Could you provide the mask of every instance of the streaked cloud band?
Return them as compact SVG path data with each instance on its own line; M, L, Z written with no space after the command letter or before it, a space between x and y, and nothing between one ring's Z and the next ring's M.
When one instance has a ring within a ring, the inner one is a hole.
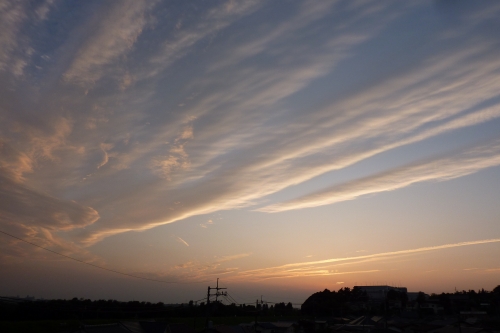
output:
M345 272L343 273L333 269L343 262L348 262L352 264L363 263L374 260L428 252L468 246L496 243L500 243L500 238L495 239L491 239L472 241L461 242L434 246L403 250L379 253L367 255L348 257L343 257L304 262L292 263L274 267L244 271L239 273L239 277L263 279L275 278L298 277L303 277L313 275L334 275L360 273L372 273L379 270Z
M500 165L500 140L492 143L472 148L462 153L443 158L418 163L398 168L382 173L328 188L316 193L310 194L288 202L271 205L258 209L259 211L272 213L290 210L321 206L358 198L365 195L396 190L421 182L438 181L444 181L468 175L487 168Z

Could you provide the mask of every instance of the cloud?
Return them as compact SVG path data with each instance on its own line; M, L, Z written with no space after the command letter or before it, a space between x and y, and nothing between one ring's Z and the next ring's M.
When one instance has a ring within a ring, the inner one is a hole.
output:
M189 140L193 139L193 130L192 125L186 125L170 147L166 156L158 156L153 159L151 167L155 173L168 180L171 180L172 174L180 169L186 169L190 167L189 157L184 148L188 141Z
M430 46L414 50L406 38L389 34L397 23L409 29L410 8L420 10L428 5L343 3L309 1L292 5L282 16L263 22L261 17L273 15L274 5L256 1L243 1L214 6L180 7L183 17L170 20L163 18L165 7L160 3L151 5L140 1L95 6L95 14L75 23L72 18L62 20L70 29L57 40L58 45L47 44L43 59L36 43L31 43L36 59L46 61L47 69L33 76L12 96L20 95L18 104L2 97L2 152L9 152L0 161L0 166L14 179L38 193L45 191L49 197L69 199L99 211L100 220L85 226L75 239L90 244L117 233L151 228L197 215L227 209L253 208L270 202L270 196L329 172L347 169L354 164L397 147L406 146L446 133L489 122L500 117L496 97L500 88L496 72L500 66L495 47L488 38L475 38L472 29L485 22L474 18L460 29L459 39L447 39L448 47L442 47L442 35L433 34L440 26L429 17L429 32L419 32ZM24 22L20 20L8 29L6 40L18 39L22 33L16 27ZM58 83L46 87L47 77ZM87 90L85 95L74 83L83 85ZM40 9L40 17L51 19Z
M484 271L489 272L499 272L500 270L500 268L490 268L492 269L487 269Z
M49 252L38 247L39 246L64 255L73 257L86 262L93 263L103 266L108 266L102 258L79 246L70 241L57 236L48 229L27 225L17 222L15 223L1 223L2 231L8 232L16 237L20 238L27 242L38 245L34 246L2 234L3 241L0 245L0 262L5 263L18 263L27 260L37 260L66 261L70 259Z
M497 58L489 57L491 45L477 40L469 49L457 51L443 50L439 57L430 56L399 74L382 78L376 85L363 86L347 96L335 100L325 107L294 113L286 109L268 118L266 112L273 106L278 107L285 97L293 96L330 71L336 73L336 65L345 59L347 51L338 54L327 48L324 53L304 54L301 61L284 68L244 70L240 68L234 71L224 91L211 93L197 100L186 112L196 117L192 125L195 136L186 143L179 146L174 153L153 156L150 166L172 183L168 186L147 183L139 193L149 193L150 201L133 194L124 200L131 211L140 205L156 207L146 215L136 216L132 213L102 225L101 229L89 230L81 236L87 242L92 243L116 232L127 230L141 230L181 220L191 216L226 209L234 209L256 205L268 196L326 173L347 168L356 163L392 149L436 137L441 134L488 122L500 117L500 110L494 97L500 87L494 71L500 64ZM137 160L148 157L144 152L156 151L160 140L173 131L169 122L168 129L158 126L160 135L155 143L128 156ZM337 42L351 52L370 35L361 38L341 39ZM169 198L171 193L183 204L176 206ZM482 162L463 159L464 163L474 163L477 171ZM189 154L188 166L181 158ZM206 78L209 84L221 84L214 78L212 82ZM331 45L338 45L333 35ZM475 172L469 170L460 175L466 175ZM183 120L177 131L187 123ZM174 172L176 177L167 176Z
M487 240L470 241L448 244L405 250L389 252L367 255L352 257L337 258L304 263L288 264L281 267L289 267L316 264L320 264L336 262L373 258L384 257L396 256L410 254L424 252L439 250L466 246L487 244L500 242L500 239L485 239Z
M500 118L498 73L500 65L496 32L483 33L486 26L497 27L498 6L480 4L481 10L465 10L459 13L459 24L444 24L429 3L351 1L323 2L313 1L293 2L283 11L270 2L250 1L187 3L129 1L121 3L1 2L0 13L0 226L13 234L55 250L87 260L100 260L89 251L108 248L118 237L86 250L81 248L119 233L149 229L202 214L200 228L210 227L214 211L241 210L229 214L227 224L246 210L278 211L357 198L423 182L434 182L463 177L498 163L498 146L485 145L432 160L413 160L425 154L425 146L464 147L478 139L477 131L494 129ZM245 253L230 252L214 253L219 237L229 228L214 225L216 230L191 230L217 235L184 250L186 256L201 246L206 257L187 258L185 263L170 267L155 266L157 271L143 274L160 279L196 282L223 276L228 279L258 281L265 279L315 277L331 280L388 273L369 267L448 247L423 248L364 256L372 252L350 253L344 258L303 257L314 250L293 250L302 263L271 267ZM8 239L0 245L3 260L52 259L52 255ZM394 168L393 159L385 159L368 178L363 167L386 156L392 157L405 167ZM170 226L191 242L198 238L188 234L193 219L183 226ZM168 238L172 246L189 245L183 238ZM326 191L305 195L320 182ZM277 219L278 215L253 214L255 218ZM333 178L338 186L320 181ZM264 270L248 271L249 264ZM424 21L425 29L414 28Z
M4 234L0 235L4 239L0 245L0 262L6 263L21 262L25 260L45 260L58 261L67 259L40 248L41 247L60 253L67 256L71 256L83 261L95 263L101 265L107 265L103 259L71 241L59 236L59 232L81 227L95 222L99 217L96 211L90 208L80 206L73 202L67 202L46 196L42 201L39 197L45 195L34 192L14 182L10 183L0 176L0 184L5 187L5 191L0 191L0 230L15 237L10 237ZM9 198L5 197L5 192L9 192ZM12 196L14 191L18 196ZM17 188L13 191L13 187Z
M391 258L413 254L467 246L488 244L500 242L500 239L487 239L485 240L471 241L425 247L413 249L395 251L358 256L334 258L328 259L304 262L294 263L273 267L251 270L243 271L239 273L239 278L253 278L258 279L281 278L300 277L322 275L338 275L345 274L368 273L376 272L379 270L338 272L337 270L331 270L339 264L348 262L353 264L358 263L363 263L371 260L375 260Z
M274 44L285 44L285 41L292 39L300 31L313 22L319 20L329 14L331 14L333 3L320 3L312 1L305 1L297 9L297 13L290 19L285 22L279 24L273 29L264 34L259 34L259 36L253 40L240 43L208 68L212 72L238 64L246 59L251 58L259 54L267 53ZM364 11L359 11L357 15L351 16L351 20L354 21L361 16ZM367 8L373 8L368 3ZM259 27L254 28L259 29Z
M17 49L19 44L18 37L22 28L22 25L27 17L25 12L24 3L20 1L11 1L13 2L5 1L0 7L0 70L7 70L8 66L12 66L16 61L14 53ZM18 68L13 70L15 75L19 75L19 66L21 66L21 74L24 66L20 64L24 61L18 58Z
M9 72L19 79L24 75L25 67L27 67L35 51L29 44L31 37L26 34L30 25L38 28L39 23L47 19L49 13L53 6L53 0L41 1L39 5L31 9L32 4L27 1L11 1L7 0L0 3L0 71L5 71Z
M187 246L188 248L189 246L189 245L185 240L178 236L176 236L176 239L181 243Z
M149 78L160 73L172 64L186 55L193 46L208 36L212 35L225 28L238 19L255 11L258 7L260 1L253 0L245 1L234 1L228 8L226 3L211 9L190 26L183 26L177 23L175 33L168 39L163 44L159 53L151 59L152 69L144 78Z
M43 158L53 160L57 159L54 153L55 150L62 149L72 149L76 148L68 144L66 140L72 130L72 123L69 119L60 117L52 123L52 133L45 135L37 131L29 132L31 147L30 153L37 158Z
M0 171L7 177L17 182L21 182L25 180L24 174L33 172L34 167L34 163L33 159L29 157L26 153L19 151L12 147L9 142L3 141L0 137L0 151L2 158L0 161Z
M395 190L406 187L419 182L438 181L444 181L468 175L490 167L500 165L500 141L497 140L490 144L479 146L462 153L448 157L417 163L412 165L406 166L343 184L334 186L312 194L284 203L275 204L261 208L259 211L274 213L289 210L320 206L355 199L361 196L382 192Z
M158 274L166 274L169 276L174 276L182 280L192 281L194 282L209 281L218 276L223 275L228 275L224 278L230 279L241 270L237 267L224 267L226 263L250 256L252 253L244 253L218 257L212 261L208 261L192 260L175 266L165 270L164 272Z
M35 126L31 124L22 124L7 118L6 124L11 124L5 132L6 136L0 138L0 151L2 155L0 159L0 168L6 176L18 182L22 182L26 181L26 176L34 174L48 164L52 163L58 165L64 160L64 164L69 162L64 158L72 154L72 159L69 164L78 161L78 157L81 157L85 150L83 146L74 146L68 142L68 137L71 135L73 127L72 121L63 117L57 117L40 126ZM61 177L60 173L57 177Z
M108 163L109 159L109 156L108 151L112 149L113 148L113 144L106 144L102 143L100 146L100 148L102 151L104 155L103 154L103 159L101 163L97 166L97 169L99 169Z
M252 255L252 253L244 253L240 254L232 255L228 256L224 256L217 259L216 262L219 263L236 260L238 259L247 257Z
M207 227L214 224L212 220L210 218L206 223L200 224L200 227L205 228L209 228Z
M45 193L33 190L0 174L0 182L2 185L0 189L0 222L5 223L17 223L45 228L49 230L58 231L66 231L91 225L99 219L99 215L97 211L92 208L83 206L73 201L68 201L53 197Z
M262 272L258 274L247 274L243 272L236 276L231 277L237 279L243 278L244 279L253 279L261 281L263 280L276 279L299 278L309 277L326 276L346 275L357 274L363 274L376 273L381 271L379 270L370 270L348 271L344 271L340 272L327 269L315 268L317 269L297 270L286 270L270 272Z
M41 3L35 10L36 15L37 15L39 20L43 20L47 19L47 18L52 6L54 5L54 0L46 0L46 1Z
M285 145L280 147L280 154L269 155L274 157L262 162L262 167L254 163L254 170L261 168L280 170L283 174L293 173L295 178L288 178L286 186L298 184L323 173L344 168L369 157L397 147L417 142L454 130L483 123L499 117L500 111L497 105L472 112L475 103L480 103L479 95L492 96L492 91L478 93L475 89L469 91L464 82L476 82L483 73L472 73L467 70L467 77L463 79L463 84L457 86L456 80L437 82L446 93L433 94L428 84L419 86L416 82L428 80L431 73L410 73L405 77L391 80L365 92L309 116L304 126L297 125L298 134ZM446 62L440 61L430 68L438 72L446 72L453 61L448 58ZM496 85L491 75L487 80L489 84ZM458 59L463 60L468 55L460 55ZM447 105L447 109L442 109L439 105ZM462 99L465 95L470 96L468 100ZM318 122L310 120L318 116ZM457 105L457 98L463 102ZM496 68L500 65L496 63L492 67ZM295 172L288 172L293 168ZM361 141L367 144L360 145ZM455 94L461 95L459 99Z
M150 8L154 6L154 2L149 4L144 1L138 0L131 0L112 5L106 17L101 17L96 26L92 27L93 32L83 44L79 50L78 54L64 74L64 78L69 81L78 83L87 87L91 86L105 74L107 70L106 66L112 65L119 57L127 54L132 48L143 31L146 24L146 13ZM121 87L126 88L130 83L130 77L128 73L125 73Z

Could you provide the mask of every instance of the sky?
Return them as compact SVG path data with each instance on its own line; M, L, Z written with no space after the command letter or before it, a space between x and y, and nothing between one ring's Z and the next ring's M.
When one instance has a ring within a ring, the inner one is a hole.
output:
M500 1L427 1L221 1L46 1L0 1L0 295L45 298L77 298L132 300L178 303L204 299L208 286L215 287L216 279L238 303L264 301L302 303L312 292L358 285L392 285L432 294L482 288L491 290L500 283L500 20ZM102 268L148 279L141 279L107 271Z

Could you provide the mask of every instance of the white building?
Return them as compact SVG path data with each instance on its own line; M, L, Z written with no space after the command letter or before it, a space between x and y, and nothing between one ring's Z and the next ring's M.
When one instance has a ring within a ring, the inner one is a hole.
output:
M374 301L384 301L386 298L387 294L390 290L399 291L397 292L407 293L407 288L403 287L396 287L388 286L384 285L386 286L357 286L354 288L358 288L361 290L366 292L369 299L369 300Z

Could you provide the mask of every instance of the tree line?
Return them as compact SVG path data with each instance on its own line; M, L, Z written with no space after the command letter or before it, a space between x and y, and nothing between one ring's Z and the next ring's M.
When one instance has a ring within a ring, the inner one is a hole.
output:
M260 304L251 305L245 304L224 304L220 302L211 302L209 306L203 302L196 306L192 300L188 304L168 305L161 302L155 303L134 301L124 302L113 300L95 300L74 298L70 300L17 301L4 298L0 303L0 320L16 321L21 320L71 320L76 319L80 320L99 319L139 319L185 317L204 317L208 315L212 317L223 316L288 316L296 314L298 310L293 308L292 303Z
M500 286L496 286L492 291L481 290L457 291L450 293L432 294L429 296L422 292L418 293L416 300L409 302L407 293L395 290L389 290L384 300L377 302L370 302L368 296L363 290L358 287L350 288L341 288L337 291L331 291L327 289L313 294L302 304L301 311L301 315L322 316L334 316L379 314L399 314L411 305L421 315L433 314L433 310L426 306L426 304L432 303L442 308L443 314L457 314L461 311L468 311L472 309L479 309L490 315L500 314ZM393 306L396 302L398 306Z

